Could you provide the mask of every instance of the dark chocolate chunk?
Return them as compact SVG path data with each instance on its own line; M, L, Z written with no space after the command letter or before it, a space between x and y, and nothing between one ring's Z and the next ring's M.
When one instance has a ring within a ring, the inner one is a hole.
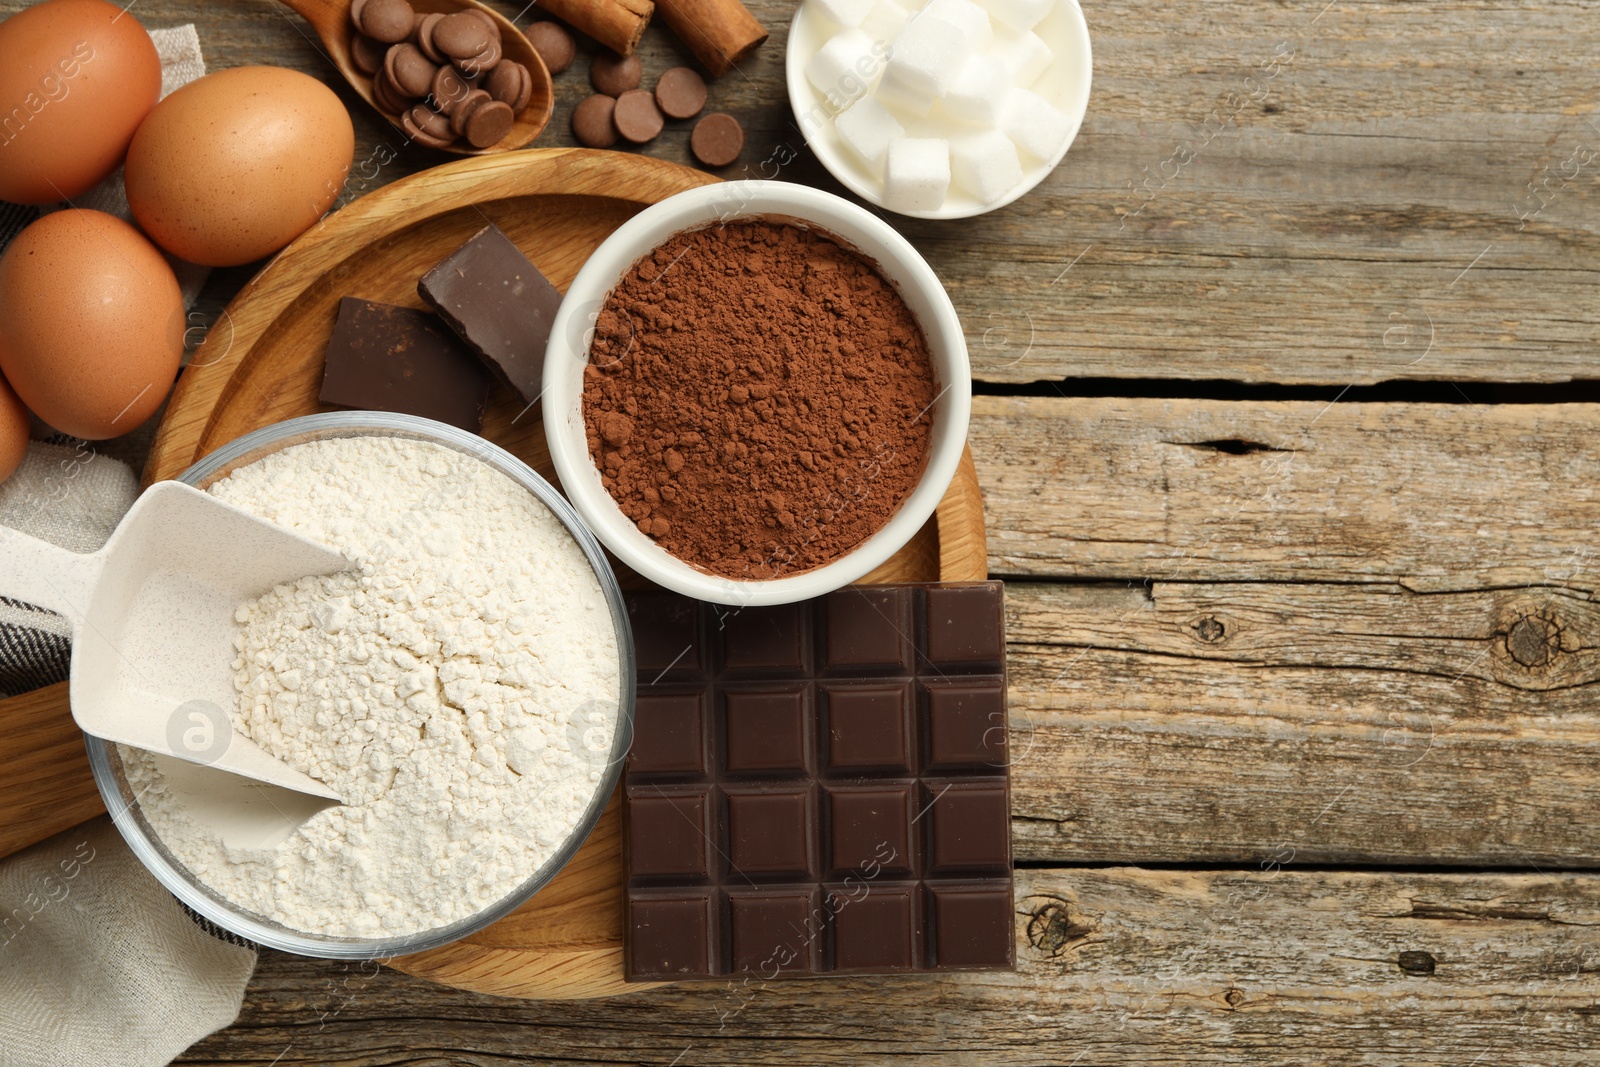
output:
M629 979L715 977L746 972L768 978L793 975L1009 967L1013 956L1004 658L987 658L1003 645L1000 584L892 586L845 590L811 602L731 610L660 592L627 596L638 661L636 725L624 782L629 951ZM691 917L666 945L654 924L669 899Z
M766 978L774 978L787 969L807 973L817 969L816 955L823 919L816 890L808 887L786 888L730 890L728 894L731 944L731 971L735 973L750 971Z
M629 794L627 808L630 871L639 876L675 876L702 879L709 875L708 847L710 843L708 818L711 801L706 791L682 790L674 792L642 788Z
M474 432L481 427L490 381L480 363L436 316L424 311L347 297L341 300L333 335L329 342L320 398L324 404L405 413L434 419Z
M1007 793L1004 783L956 782L924 782L927 820L931 825L930 871L941 873L956 870L1001 869L1009 864L1009 815Z
M829 893L830 908L833 912L833 969L841 972L912 970L918 966L917 947L922 935L916 888L910 885L863 885L858 896L852 886L836 889Z
M804 689L776 692L729 691L725 696L726 767L730 773L805 774L808 769L806 736L808 732Z
M930 683L926 688L929 753L929 767L935 770L969 767L1002 767L1006 758L1005 704L1003 687L991 681L962 681Z
M789 604L776 606L747 608L727 612L720 621L726 669L733 671L801 670L805 665L805 615L801 605Z
M831 833L830 870L836 878L871 869L875 863L888 871L910 873L914 861L909 827L913 814L912 783L902 782L870 787L833 786L828 789L829 817Z
M1003 595L1000 586L974 585L949 587L928 590L926 613L926 654L933 662L999 664L1003 658Z
M628 757L630 770L639 775L667 775L682 774L703 776L707 769L704 751L704 699L700 693L652 693L639 696L636 703L632 745Z
M537 400L541 392L544 359L550 328L562 299L560 293L496 226L490 224L424 276L418 286L419 293L460 336L496 376L528 404Z
M659 897L635 900L630 909L628 933L628 958L630 974L659 978L703 974L713 956L713 894L706 890L691 890L678 897Z
M913 628L909 590L892 587L851 587L828 595L825 600L827 643L825 660L827 667L880 673L909 671Z
M876 770L899 774L910 774L915 770L910 746L911 681L881 684L825 683L819 685L819 698L824 706L828 769L830 773L859 773Z
M934 964L942 968L1003 968L1012 966L1014 939L1012 931L1014 907L1010 892L976 883L972 885L947 884L931 886L929 890Z
M728 831L728 860L735 878L756 878L772 875L801 879L815 877L810 845L815 835L810 793L806 788L756 792L731 789L726 792Z

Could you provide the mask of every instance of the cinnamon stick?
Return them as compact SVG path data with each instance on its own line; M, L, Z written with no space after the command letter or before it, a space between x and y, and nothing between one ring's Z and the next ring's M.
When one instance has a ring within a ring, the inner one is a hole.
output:
M632 55L655 9L654 0L539 0L538 6L622 56Z
M713 77L719 77L732 69L767 39L768 33L739 0L659 0L660 13L667 24L691 50Z

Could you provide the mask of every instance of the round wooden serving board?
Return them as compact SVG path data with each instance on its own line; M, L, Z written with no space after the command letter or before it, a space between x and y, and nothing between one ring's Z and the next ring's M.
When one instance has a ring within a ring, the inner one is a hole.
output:
M206 453L263 425L317 411L324 353L342 296L351 296L420 307L417 279L490 221L499 226L555 285L564 291L596 245L642 207L716 179L695 170L633 154L546 148L455 162L402 180L350 203L297 241L262 271L231 304L181 377L160 428L145 475L147 482L172 477ZM595 831L562 873L523 908L483 931L448 947L392 960L400 970L473 990L520 997L571 998L603 996L646 988L623 982L622 830L615 797ZM907 548L863 581L982 580L987 574L981 495L968 454L937 513ZM537 410L521 415L522 403L497 385L482 432L554 481Z

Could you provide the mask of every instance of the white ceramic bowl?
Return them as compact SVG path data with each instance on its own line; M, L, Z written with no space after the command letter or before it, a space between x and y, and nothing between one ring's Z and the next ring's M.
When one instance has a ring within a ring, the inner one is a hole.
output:
M1092 60L1089 30L1076 0L1060 0L1034 31L1051 50L1054 60L1031 89L1068 116L1072 129L1059 153L1052 160L1024 165L1022 182L996 201L987 205L953 185L939 210L906 212L913 217L936 219L966 218L1004 207L1035 188L1060 162L1076 136L1087 109L1090 92ZM791 103L801 133L825 168L850 190L868 202L887 209L882 196L881 181L874 180L865 164L841 141L823 96L804 75L805 64L837 30L811 4L801 3L791 24L786 49L786 80ZM925 120L904 123L908 136L943 136Z
M619 228L598 247L572 283L553 324L544 369L543 416L550 452L563 489L582 519L621 561L654 583L700 600L729 605L772 605L810 599L858 580L902 548L931 516L955 473L966 439L971 403L970 371L962 327L949 298L932 269L898 232L868 211L837 196L791 183L758 180L721 183L683 192L647 208ZM924 333L937 377L929 458L922 479L888 523L844 556L824 566L772 580L742 581L711 575L672 556L627 519L603 484L589 453L581 407L583 379L595 319L608 294L637 261L678 232L756 216L783 216L787 221L812 224L874 261L908 306Z

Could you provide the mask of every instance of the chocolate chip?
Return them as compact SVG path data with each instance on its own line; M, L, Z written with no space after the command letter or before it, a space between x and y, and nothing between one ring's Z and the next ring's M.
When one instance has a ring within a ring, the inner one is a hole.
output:
M363 32L381 42L389 44L402 42L410 35L415 22L415 12L408 0L367 0L360 12L359 27Z
M401 127L411 140L431 148L446 148L456 140L451 132L448 120L425 105L417 104L401 116Z
M383 111L397 115L409 108L411 100L393 84L386 69L380 69L373 77L372 85L374 103Z
M466 139L476 148L486 148L496 144L509 133L515 122L515 113L509 104L495 100L488 100L472 110L464 128Z
M691 118L702 110L707 100L707 86L699 74L688 67L675 67L664 72L658 80L655 89L655 101L665 115L675 119Z
M501 28L492 15L482 9L469 7L464 9L464 13L479 18L485 25L491 34L494 41L498 43L502 40Z
M531 99L532 79L530 72L521 64L511 60L503 60L489 74L482 85L493 98L509 105L516 113L527 107Z
M416 43L428 59L437 64L443 64L448 62L448 58L438 51L432 40L432 32L434 27L445 17L443 13L434 12L424 16L416 35Z
M572 130L575 137L582 145L592 148L609 148L617 142L617 133L612 121L616 100L609 95L595 94L581 101L574 110L572 118Z
M633 89L623 93L618 97L613 115L613 122L620 136L634 143L645 143L659 135L664 125L664 118L651 93L642 89Z
M432 41L437 50L454 59L467 59L478 55L487 50L494 39L484 20L473 13L461 11L446 16L432 28ZM368 0L369 5L388 0Z
M412 107L408 112L413 121L424 132L432 136L449 140L452 136L448 117L425 104L419 104Z
M489 94L482 89L471 89L450 112L450 120L453 133L457 136L464 136L468 120L477 108L492 101Z
M411 44L416 42L420 33L421 27L426 18L425 12L414 12L414 19L412 29L407 39Z
M642 63L637 56L622 57L608 51L602 51L593 58L590 70L591 85L599 92L614 97L620 97L622 93L635 89L640 85L642 78Z
M501 45L497 38L489 41L483 49L471 56L454 60L458 70L469 79L478 78L490 71L501 62L503 54Z
M552 75L559 74L570 66L576 55L575 43L571 35L558 24L552 21L541 21L531 26L527 32L528 38Z
M737 120L727 113L711 113L702 118L693 129L690 141L692 153L707 167L722 167L734 162L743 150L744 132Z
M351 46L351 58L358 69L369 76L374 74L384 65L386 45L372 38L358 32L352 35Z
M452 66L444 65L439 68L435 75L431 89L431 95L435 108L446 113L452 113L456 107L472 89Z
M428 94L438 67L426 57L416 44L404 43L389 48L384 68L392 84L409 97L422 97Z
M350 12L352 25L359 31L361 26L361 20L362 12L367 0L352 0Z

